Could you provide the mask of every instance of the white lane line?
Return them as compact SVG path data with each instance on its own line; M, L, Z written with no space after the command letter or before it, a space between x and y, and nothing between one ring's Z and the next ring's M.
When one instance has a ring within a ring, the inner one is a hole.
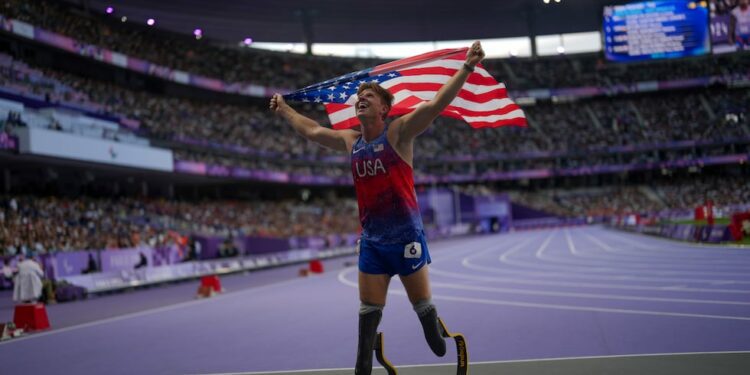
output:
M614 313L661 316L682 317L746 321L750 321L750 317L742 316L713 315L656 311L644 310L591 307L572 305L537 303L519 302L500 300L437 295L433 294L431 299L445 300L461 302L467 302L483 304L522 307L563 310Z
M712 285L716 283L727 283L734 284L747 282L743 281L688 278L662 277L650 277L638 276L630 274L622 275L617 275L613 273L621 270L614 270L611 276L603 275L593 275L576 272L574 267L558 267L553 270L536 267L534 263L523 262L515 261L511 262L505 259L505 264L512 265L524 266L532 269L532 271L511 269L507 267L492 267L476 265L469 261L470 258L464 258L461 263L463 267L495 274L511 276L517 275L523 278L534 278L535 281L540 278L551 279L570 279L614 281L673 283L677 282L690 283L708 283ZM594 287L614 285L618 287L627 289L628 285L620 284L604 284L576 283L569 286L590 286ZM660 286L650 286L644 288L647 290L654 290ZM553 280L545 283L547 285L558 285ZM719 289L700 289L704 290L727 291ZM497 279L504 282L508 279ZM634 289L644 289L639 286ZM741 289L740 293L747 293ZM446 275L452 274L446 271ZM695 288L690 290L699 290Z
M543 259L543 253L544 251L548 246L551 240L556 233L556 231L554 231L544 242L538 249L535 254L536 258L541 259L539 260Z
M563 292L532 290L525 289L505 288L479 286L475 285L460 285L448 283L432 282L431 286L437 288L442 288L459 290L480 291L536 296L570 297L577 298L638 301L678 303L727 305L750 306L750 302L743 302L720 300L710 300L694 299L672 298L632 296L628 296L605 294L584 293L572 292Z
M608 289L631 290L662 291L661 286L652 286L609 284L600 282L594 283L575 282L554 280L528 280L515 277L505 277L485 276L469 275L461 273L450 272L430 267L430 272L437 275L468 280L529 285L557 286L579 288ZM750 294L750 290L699 288L692 287L678 290L680 292L720 293L733 294ZM492 272L503 273L495 268L487 267L483 267L471 264L468 268L488 271Z
M507 263L509 256L523 249L525 245L538 238L534 237L535 238L530 238L512 247L506 251L502 253L499 259L502 263ZM462 262L467 259L477 257L486 253L490 251L496 251L500 248L492 248L480 253L474 254L471 256L463 259ZM548 238L552 238L551 234Z
M716 252L706 252L702 254L694 254L691 256L688 254L675 252L667 254L651 251L642 251L634 250L635 246L628 249L620 249L611 246L599 239L587 233L584 233L587 239L594 243L608 253L613 255L617 259L654 259L668 261L678 260L684 263L679 266L705 267L707 263L714 265L721 265L734 266L731 268L746 268L750 265L749 261L747 265L737 264L736 260L728 260L716 259ZM602 239L617 243L618 241L601 235Z
M566 230L566 238L571 253L576 254L580 254L580 258L585 258L591 261L586 262L572 261L559 261L555 263L579 265L597 265L603 262L610 264L616 261L619 267L630 269L637 269L642 265L645 270L650 270L654 268L663 267L672 270L676 268L681 269L686 268L685 272L696 273L715 274L741 276L747 276L749 267L731 261L711 262L713 272L705 272L700 269L706 267L706 256L696 259L685 259L684 254L680 254L674 253L667 257L657 254L656 257L652 251L636 257L642 261L633 261L634 256L623 256L622 253L627 253L627 251L620 251L602 242L585 232L579 232L611 254L584 254L579 247L574 244L573 240ZM716 254L713 252L711 260L716 260ZM561 258L548 257L548 259L565 259ZM723 265L728 267L719 267Z
M750 354L750 351L719 351L715 352L695 352L673 353L656 353L592 356L568 357L544 358L516 360L488 361L471 361L471 366L484 365L510 364L538 362L585 360L594 360L624 358L632 358L668 356L694 356L717 355L740 354ZM286 374L306 373L315 372L352 371L352 368L328 368L324 369L312 369L294 370L272 371L252 372L230 373L202 373L193 375L241 375ZM398 365L399 368L450 367L456 367L455 363L436 363L432 364Z
M582 306L578 305L570 305L537 303L521 302L502 300L462 297L433 294L431 299L494 305L548 309L578 311L629 314L697 318L746 321L750 321L750 317L721 315L699 314L684 313L644 310L607 308ZM341 283L356 288L358 283L350 281L345 277L348 274L355 269L348 269L339 271L338 279ZM389 290L388 294L394 295L407 296L405 292L400 290Z
M684 285L673 285L671 286L665 286L661 287L661 289L666 290L682 290L686 288L688 286Z
M527 262L515 260L511 260L510 256L522 250L530 240L527 240L503 253L499 258L500 262L510 267L482 266L473 264L470 260L491 251L496 251L496 248L491 248L469 256L463 259L461 263L463 267L498 274L509 274L520 275L524 277L560 278L592 280L619 281L627 280L632 281L664 282L673 283L677 282L698 283L731 282L740 284L750 283L749 281L718 279L708 279L696 278L689 273L685 275L676 274L684 277L663 277L641 276L620 269L611 269L604 271L600 268L569 267L559 266L546 266L533 262ZM605 275L586 274L588 273L607 273ZM662 272L663 275L675 274ZM622 275L622 271L631 273Z
M716 281L711 283L711 284L718 285L728 285L735 284L735 281Z
M737 271L739 267L720 267L710 264L698 265L670 264L666 261L637 263L630 261L622 261L617 259L605 258L594 259L588 255L579 256L576 261L550 255L548 251L543 258L537 258L545 262L512 261L504 262L539 270L559 270L598 273L626 272L632 274L657 275L655 276L680 275L692 277L701 275L706 276L737 277L748 277L750 270L741 272L731 272ZM717 272L701 270L709 267ZM750 280L743 281L731 280L750 284ZM674 262L681 262L676 258Z
M687 264L701 266L712 270L719 269L729 269L745 271L737 274L747 275L750 274L750 251L733 248L728 248L719 246L707 248L696 248L685 245L682 249L675 249L673 248L684 244L679 243L673 243L661 246L654 246L648 245L644 242L634 241L620 235L616 235L608 231L602 231L601 237L616 244L628 246L632 249L645 249L643 250L627 250L627 251L656 258L669 257L665 259L678 258L680 262ZM641 236L644 240L652 238L646 236ZM665 246L671 246L673 249L666 249Z
M670 260L678 257L684 261L690 261L704 265L706 261L715 260L715 253L711 254L707 253L699 254L686 254L685 250L674 249L667 251L661 251L664 247L645 246L642 243L640 247L632 246L626 249L622 249L607 247L603 249L608 252L624 257L650 258ZM616 244L625 245L621 240L613 238L604 231L593 233L598 237ZM590 239L597 238L587 233L583 233ZM727 264L735 264L730 261L726 261Z
M640 270L641 274L647 274L646 276L638 276L637 272L630 269L608 267L604 265L614 265L615 262L610 262L598 267L586 267L577 262L573 264L579 267L573 267L560 265L542 264L534 262L528 262L517 260L513 260L509 257L518 252L521 248L515 247L501 255L500 262L516 267L509 269L502 268L502 272L516 273L523 272L516 268L520 267L530 270L545 273L537 276L547 277L560 275L549 271L561 271L565 274L570 274L570 278L614 280L623 280L669 282L690 282L697 283L729 282L740 284L750 284L750 280L704 279L695 277L696 274L714 275L710 272L690 271L678 272L673 270L667 271L658 271ZM468 260L484 254L488 251L482 251L464 259L462 263L465 267L494 272L498 272L497 266L492 268L479 266L472 267ZM726 272L720 272L715 275L724 277L733 275L746 276L748 273L736 274L730 274ZM585 273L604 273L610 276L587 275ZM668 276L674 275L679 277L654 277L649 274ZM614 275L614 273L629 272L625 275ZM571 274L574 270L577 274ZM654 268L653 264L648 267ZM544 258L549 259L550 255ZM541 253L537 249L537 254ZM620 265L619 261L615 264Z
M570 250L571 254L578 256L579 255L578 251L573 243L570 235L568 230L566 228L564 232L566 239L566 241Z
M615 272L634 272L649 275L677 275L681 273L693 278L698 275L719 276L723 278L734 276L748 278L750 268L736 265L732 267L718 267L712 264L709 271L704 270L708 267L705 263L685 264L683 259L677 256L663 259L652 259L648 261L634 262L630 260L624 261L620 258L615 256L586 254L579 257L574 261L553 256L544 257L549 263L541 265L538 268L559 269L558 265L571 265L581 267L579 270L583 272L603 272L609 273L613 272L611 265L617 265ZM612 247L584 233L589 240L604 248L615 250ZM734 272L739 268L743 272ZM640 257L640 259L650 259L647 257ZM750 279L744 282L750 284ZM570 268L563 266L566 271ZM607 267L604 271L600 267ZM588 260L582 263L583 258Z
M686 248L696 252L711 253L718 251L723 251L729 254L736 255L744 255L744 258L747 259L748 247L742 247L722 245L697 244L675 240L646 235L630 233L626 233L610 229L602 229L602 231L631 244L637 245L637 247L663 251L668 252L683 252ZM660 245L649 245L644 242L658 243ZM674 249L675 246L683 247L684 249ZM643 242L639 242L635 240L636 238Z

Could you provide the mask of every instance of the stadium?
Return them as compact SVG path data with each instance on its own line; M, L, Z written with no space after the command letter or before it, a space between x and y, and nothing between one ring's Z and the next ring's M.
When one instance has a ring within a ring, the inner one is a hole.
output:
M371 3L283 1L4 0L0 5L0 246L0 374L370 374L405 374L745 374L750 366L750 8L747 0L573 1L569 0L383 1Z

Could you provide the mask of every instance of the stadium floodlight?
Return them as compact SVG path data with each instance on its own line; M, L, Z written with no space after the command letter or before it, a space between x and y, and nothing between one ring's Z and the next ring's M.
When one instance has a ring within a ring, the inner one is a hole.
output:
M558 49L556 49L559 54L564 54L565 52L565 48L561 45L556 48Z
M121 22L123 22L123 23L127 21L127 17L126 16L122 16L121 18Z
M542 1L546 4L549 4L550 2L550 0L544 0Z
M193 33L196 37L202 35L202 30L200 28L196 28Z
M110 6L106 8L105 11L108 14L112 14L114 12L114 8Z
M146 21L147 25L152 26L155 24L155 19L151 18L150 18Z
M244 45L249 46L253 42L252 38L247 37L247 38L244 39L243 42Z
M555 0L555 2L559 3L562 1L560 0Z

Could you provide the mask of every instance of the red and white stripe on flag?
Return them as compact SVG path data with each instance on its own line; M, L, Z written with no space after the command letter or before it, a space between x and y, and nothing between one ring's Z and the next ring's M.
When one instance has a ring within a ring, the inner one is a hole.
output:
M468 48L461 48L452 53L436 58L442 51L437 51L385 64L374 68L370 75L398 72L397 77L383 81L379 84L394 95L394 102L389 116L403 115L412 112L422 103L433 99L440 88L463 66ZM527 122L523 110L508 97L505 85L497 82L480 63L470 75L455 99L440 114L463 120L474 128L498 127L511 125L526 126ZM355 113L354 106L357 95L353 95L344 103L329 103L325 105L332 125L336 129L350 128L360 125Z

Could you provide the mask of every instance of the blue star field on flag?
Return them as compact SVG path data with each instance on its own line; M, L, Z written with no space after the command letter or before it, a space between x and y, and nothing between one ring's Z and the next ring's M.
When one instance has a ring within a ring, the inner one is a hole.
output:
M364 83L371 82L382 83L386 81L401 76L398 72L394 71L372 76L368 74L373 69L368 69L352 73L309 86L290 94L284 96L285 99L309 103L317 103L321 104L336 103L345 103L352 95L356 95L359 86Z

